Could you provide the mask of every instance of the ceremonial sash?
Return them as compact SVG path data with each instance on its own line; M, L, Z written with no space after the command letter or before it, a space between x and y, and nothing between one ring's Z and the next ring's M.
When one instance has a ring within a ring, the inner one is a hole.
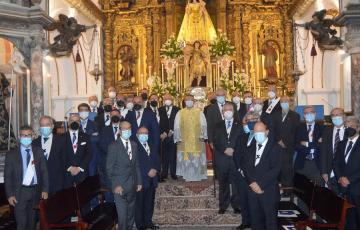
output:
M272 101L272 102L268 107L266 111L266 113L270 114L280 100L280 98L278 98Z
M35 168L35 164L33 156L33 154L31 154L31 157L28 165L23 179L23 183L22 184L26 186L30 186L33 179L36 173Z

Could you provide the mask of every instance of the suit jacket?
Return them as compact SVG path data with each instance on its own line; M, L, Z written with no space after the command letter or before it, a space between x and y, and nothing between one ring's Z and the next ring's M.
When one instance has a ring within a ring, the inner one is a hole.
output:
M214 134L213 145L214 143L215 163L216 167L225 167L229 165L233 165L234 163L233 157L229 156L227 156L224 152L226 148L233 148L235 151L236 144L239 137L240 136L244 134L242 126L239 121L234 121L230 132L230 136L228 137L226 129L226 125L224 120L216 124L215 128L216 132Z
M140 125L139 127L136 118L136 111L129 111L127 114L125 119L131 124L132 128L132 138L134 139L136 138L136 134L138 129L143 126L147 128L149 131L149 142L153 142L154 144L154 151L159 152L160 142L160 134L159 125L156 117L152 110L150 109L144 108L141 120Z
M98 130L100 130L106 126L105 123L105 121L104 112L102 113L98 113L98 114L95 118L95 122L98 128ZM109 115L110 117L110 114Z
M88 176L89 170L88 171L90 161L92 157L90 144L90 140L88 135L79 131L78 134L77 150L75 154L73 148L71 137L69 132L64 133L65 144L64 146L65 168L65 179L64 183L66 188L72 186L73 182L80 182L84 180ZM85 172L79 172L79 174L75 176L71 176L70 172L67 172L67 170L70 166L81 167Z
M64 159L65 159L63 150L64 150L65 141L64 140L63 136L59 135L53 135L49 158L46 160L47 170L48 168L49 188L49 194L52 195L61 190L64 188L64 176L65 164ZM41 136L38 137L38 138L33 141L33 145L38 147L42 149Z
M269 114L272 114L278 112L282 110L280 104L280 100L273 109L271 113ZM263 106L263 113L266 113L267 108L268 110L269 105L269 101L268 99L264 101Z
M299 114L289 109L288 113L285 118L283 122L282 117L282 112L280 111L274 114L275 123L274 128L275 133L276 141L278 141L282 140L286 147L287 147L288 151L294 151L295 145L296 132L300 123L300 118Z
M92 137L93 134L98 132L98 130L97 123L94 121L88 120L87 123L85 133L89 135L89 137ZM80 131L83 131L82 125L80 125Z
M329 126L325 127L322 136L322 142L320 148L320 173L323 174L328 174L330 177L331 172L333 169L333 161L335 156L336 150L334 152L333 147L333 136L334 126L330 125L332 126ZM347 138L344 134L344 140Z
M334 165L334 171L337 178L343 177L347 177L350 183L348 187L347 186L347 191L352 194L360 195L360 163L359 165L360 159L360 137L354 144L347 163L345 161L345 155L347 140L349 139L345 138L344 140L339 143L335 156Z
M207 110L206 120L207 120L208 140L209 143L213 143L214 139L215 131L216 130L215 127L219 122L223 121L222 118L222 114L221 116L222 110L221 112L217 103L209 106L209 107ZM239 122L239 117L235 104L233 104L234 108L234 121Z
M160 122L159 126L160 129L160 133L167 132L165 133L169 133L170 130L174 130L174 122L176 115L180 109L176 106L172 106L172 110L169 118L168 118L166 110L166 106L163 106L159 108Z
M148 172L152 169L158 170L157 171L159 175L160 171L160 158L158 153L153 151L154 148L152 143L150 142L147 143L150 149L150 153L149 157L148 154L143 146L139 141L137 138L136 141L138 148L138 154L139 164L141 172L143 187L147 189L150 185L151 180L156 188L158 184L158 177L156 176L152 178L148 176Z
M237 141L236 139L235 151L233 157L236 169L239 170L243 170L245 165L246 160L246 156L247 150L250 146L251 145L247 146L250 134L251 133L246 133L242 132L242 134L238 136ZM250 143L254 142L254 138L252 138L252 142Z
M132 155L132 160L130 160L127 152L120 137L116 142L114 142L109 146L108 151L108 155L106 161L106 171L111 183L112 191L118 186L122 187L125 195L132 192L135 192L137 185L142 185L142 181L140 167L139 162L138 147L135 142L131 141Z
M323 129L323 126L319 125L320 124L315 124L313 134L313 140L314 141L310 142L309 141L306 123L301 123L298 128L296 135L296 140L295 149L297 152L297 154L294 167L296 169L302 169L306 160L306 156L309 154L311 149L314 149L314 159L316 163L318 168L320 164L319 160L320 150L320 145L321 143L319 142L321 138ZM309 143L308 147L301 145L301 141L309 142Z
M107 154L108 149L109 145L113 142L115 142L115 136L112 124L111 126L107 126L102 129L99 134L98 149L99 147L100 153L104 156L108 155Z
M247 148L246 155L246 162L244 168L244 174L248 184L250 185L251 183L256 182L265 193L269 194L273 194L274 198L278 200L279 194L278 177L280 173L281 165L281 156L283 151L279 145L273 141L273 139L269 138L262 155L259 164L255 167L256 149L257 144L254 140L249 148Z
M14 196L17 198L21 197L20 191L22 186L23 176L23 166L21 152L20 147L12 150L7 153L5 159L4 179L6 194L7 198ZM36 186L36 193L34 197L36 204L40 200L41 192L49 192L49 181L47 168L46 164L46 160L43 154L43 150L33 145L32 149L38 186Z
M246 115L248 111L247 109L247 105L244 103L240 102L240 107L238 111L237 109L237 112L239 116L239 121L242 121L245 116Z

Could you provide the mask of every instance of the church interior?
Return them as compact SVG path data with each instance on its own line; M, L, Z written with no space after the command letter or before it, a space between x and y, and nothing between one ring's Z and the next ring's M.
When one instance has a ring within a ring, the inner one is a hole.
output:
M150 101L150 96L157 97L157 107L166 106L166 95L171 95L174 107L187 108L186 98L191 94L196 108L202 111L211 102L211 95L224 89L226 101L232 101L236 94L245 103L246 94L251 93L253 100L268 100L268 91L272 86L282 102L283 97L288 98L291 110L298 112L301 120L307 119L303 113L310 105L316 112L316 118L323 126L330 125L334 109L340 108L345 116L360 118L360 0L0 0L0 148L0 199L1 205L0 226L6 229L16 229L13 208L9 209L6 182L5 156L8 151L17 148L24 125L32 126L34 138L42 135L40 120L44 115L53 118L55 133L67 133L72 116L80 111L78 106L85 102L88 108L92 97L96 96L101 108L109 97L116 102L113 109L117 110L116 100L133 100L147 92L148 96L144 101ZM207 180L188 182L170 179L158 184L154 198L153 222L161 229L235 229L244 222L243 210L228 211L222 215L219 207L219 181L215 179L216 173L211 143L206 141L206 156ZM296 194L281 198L277 229L319 229L323 223L323 229L348 229L347 209L359 209L346 199L336 197L296 175L291 186ZM52 229L45 220L54 221L55 216L40 214L50 202L40 207L38 229ZM308 204L315 210L298 211L299 199ZM90 225L79 224L75 229L115 229ZM162 143L159 148L162 162L164 147ZM87 219L78 217L73 222L83 222ZM360 229L360 214L357 212L357 225ZM304 193L298 192L297 187L306 188ZM338 208L340 213L324 211ZM359 194L354 205L360 206ZM207 123L211 119L209 114L205 114ZM236 188L232 187L226 192L233 193ZM115 99L109 95L114 90ZM318 144L325 140L321 137ZM360 183L358 177L354 183Z

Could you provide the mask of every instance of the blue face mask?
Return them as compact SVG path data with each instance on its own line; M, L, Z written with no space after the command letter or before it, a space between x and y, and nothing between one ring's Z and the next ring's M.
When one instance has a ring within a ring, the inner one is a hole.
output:
M32 138L30 137L21 137L20 140L20 144L25 147L29 147L32 143Z
M40 132L42 136L47 137L52 133L52 128L50 127L40 127Z
M141 143L144 143L148 141L148 134L140 134L139 133L138 138Z
M131 136L132 135L131 130L123 130L121 133L122 138L126 140L128 140Z
M193 101L192 101L188 100L190 101L185 101L185 104L187 108L192 108L193 106Z
M216 98L218 103L223 104L225 103L225 97L223 96L217 96L217 98Z
M265 141L267 137L265 133L266 132L256 132L255 134L254 132L254 137L257 143L260 144L264 143L264 141Z
M334 116L336 117L332 117L332 122L335 126L339 126L343 125L343 118L340 116Z
M249 133L250 133L251 130L250 130L248 125L245 125L244 124L243 129L246 134Z
M256 123L257 122L248 122L247 124L250 130L253 130Z
M289 103L285 102L280 104L282 109L283 110L288 111L289 109Z
M315 121L315 114L313 113L308 113L303 117L305 117L305 121L308 123L311 123Z

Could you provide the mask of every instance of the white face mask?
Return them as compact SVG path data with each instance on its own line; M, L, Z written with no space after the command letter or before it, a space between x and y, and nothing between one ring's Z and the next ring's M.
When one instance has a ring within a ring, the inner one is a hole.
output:
M272 91L269 91L268 94L268 96L270 99L274 99L276 97L276 93Z
M114 91L110 92L109 91L109 95L108 93L110 99L114 99L116 96L116 92L112 92Z
M170 100L165 100L164 104L167 106L171 106L172 105L172 101Z
M246 97L244 101L245 101L245 104L250 105L252 104L252 98L250 97Z
M236 96L235 97L234 96L232 100L234 102L232 103L239 104L241 100L240 97Z
M82 120L86 120L89 116L89 112L85 111L83 112L79 112L79 115Z
M128 110L132 110L134 106L135 105L131 102L127 103L126 107Z
M90 101L90 106L93 108L97 107L98 103L97 101L93 100L94 101Z
M261 111L263 106L261 104L257 104L255 105L254 106L254 112L260 112Z
M190 101L185 101L185 104L187 108L192 108L194 103L192 102L194 101L188 100Z
M224 118L227 120L231 120L233 117L233 111L225 111L224 114Z

